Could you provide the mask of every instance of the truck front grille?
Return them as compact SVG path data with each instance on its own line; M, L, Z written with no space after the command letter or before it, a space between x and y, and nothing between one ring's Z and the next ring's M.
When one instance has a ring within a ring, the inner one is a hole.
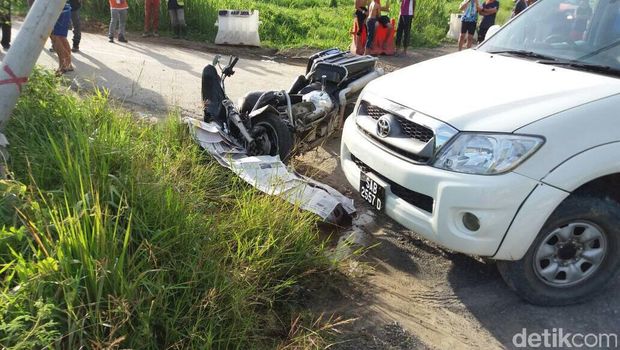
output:
M397 115L397 120L401 126L403 133L409 137L420 141L426 143L430 141L434 136L433 131L425 127L401 117Z
M432 214L434 199L431 197L408 189L387 178L374 170L353 155L351 155L352 159L361 171L366 173L369 172L377 176L382 180L389 184L392 193L412 205L427 212Z
M401 116L394 114L392 114L398 121L405 135L413 139L426 143L430 141L434 136L434 131L424 126L411 121ZM391 114L391 112L377 106L371 104L366 101L362 101L361 103L363 111L369 116L376 120L378 120L382 115Z

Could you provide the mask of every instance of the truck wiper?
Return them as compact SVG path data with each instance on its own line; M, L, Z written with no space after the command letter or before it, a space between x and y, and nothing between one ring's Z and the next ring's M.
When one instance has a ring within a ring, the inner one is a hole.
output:
M533 58L552 61L556 59L553 57L537 53L532 51L522 50L498 50L496 51L491 51L488 53L495 54L505 54L524 57Z
M594 64L584 63L579 61L565 60L567 61L553 60L541 60L536 63L561 66L565 66L569 68L586 71L611 75L620 77L620 69L609 66Z

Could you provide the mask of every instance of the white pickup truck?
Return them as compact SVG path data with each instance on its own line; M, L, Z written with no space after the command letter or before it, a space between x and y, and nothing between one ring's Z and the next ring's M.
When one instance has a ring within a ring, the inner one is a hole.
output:
M616 276L620 265L620 0L544 0L539 1L501 28L475 49L452 54L414 65L373 81L363 90L353 114L345 121L341 147L341 165L348 180L372 207L428 239L455 251L496 259L501 274L509 286L525 299L535 304L558 305L580 302L600 291Z

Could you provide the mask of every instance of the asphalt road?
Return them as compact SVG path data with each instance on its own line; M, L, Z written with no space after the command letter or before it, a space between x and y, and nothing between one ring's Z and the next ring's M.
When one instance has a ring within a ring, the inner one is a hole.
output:
M72 55L75 71L66 74L66 78L76 78L76 83L86 88L95 86L108 88L114 98L158 110L166 110L176 106L193 113L201 113L201 74L205 65L213 61L216 52L204 52L161 44L153 40L135 41L130 39L129 43L109 43L106 35L87 33L83 33L80 47L81 51ZM236 74L228 79L227 92L230 98L235 101L249 91L272 89L288 89L295 77L305 73L304 68L298 65L283 64L270 59L242 59L236 65ZM48 41L37 63L48 68L57 68L57 56L50 52L51 43ZM12 38L16 38L21 23L15 21Z

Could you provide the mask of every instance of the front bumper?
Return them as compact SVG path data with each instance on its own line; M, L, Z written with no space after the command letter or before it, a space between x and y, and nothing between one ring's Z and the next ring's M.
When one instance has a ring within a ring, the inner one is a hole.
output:
M450 172L427 165L414 164L396 155L377 144L359 131L355 121L355 116L351 115L345 122L341 146L341 163L346 178L354 188L359 189L360 181L361 163L385 185L385 213L404 226L432 241L452 250L469 254L483 256L493 256L497 251L512 221L522 204L539 183L533 179L514 173L491 176L473 175ZM394 194L390 187L399 185L416 194L432 197L432 207L425 210ZM480 228L474 232L467 229L463 223L464 213L470 213L479 218Z

